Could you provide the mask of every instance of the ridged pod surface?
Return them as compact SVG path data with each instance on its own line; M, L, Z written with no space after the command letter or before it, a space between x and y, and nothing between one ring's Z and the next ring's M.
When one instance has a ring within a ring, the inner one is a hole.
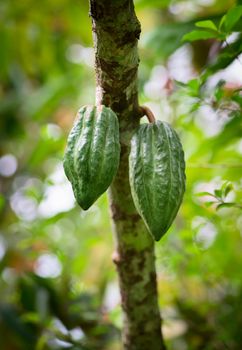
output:
M115 113L109 108L102 105L100 106L84 106L79 110L76 121L69 135L63 163L65 174L71 183L76 200L81 207L86 210L96 201L99 196L105 192L110 185L117 171L119 164L120 151L119 136L119 130L118 119Z
M137 210L143 219L153 237L158 241L165 233L169 228L177 214L179 208L181 204L185 188L185 165L183 149L177 134L171 126L164 122L158 121L154 123L140 125L131 140L131 150L129 160L129 169L131 190L135 206Z

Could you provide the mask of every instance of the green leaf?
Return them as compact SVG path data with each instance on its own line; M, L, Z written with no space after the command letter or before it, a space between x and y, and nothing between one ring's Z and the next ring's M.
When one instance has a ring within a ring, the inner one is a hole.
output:
M238 104L238 106L241 110L242 108L242 94L238 92L236 92L231 96L231 100Z
M217 28L214 22L210 20L203 20L205 21L200 21L195 23L196 26L199 27L203 28L210 29L217 32Z
M238 7L233 7L233 8L229 10L227 14L222 17L224 18L221 19L219 27L221 28L224 27L225 31L230 32L232 32L231 31L237 22L238 22L242 15L242 6L236 6Z
M233 186L230 182L226 187L224 191L224 197L225 197L233 190Z
M225 93L224 88L224 86L226 82L224 80L220 80L216 86L214 93L214 97L216 101L216 102L220 102L222 98L223 98Z
M224 195L226 188L230 183L231 182L225 181L221 187L221 188L223 195Z
M215 201L207 201L206 203L205 201L205 206L208 208L212 206L212 205L216 203Z
M199 79L194 79L190 80L187 84L187 85L189 88L189 90L192 94L192 96L197 96L200 88L200 83Z
M215 100L218 102L221 101L221 100L224 95L224 90L220 88L217 88L214 93Z
M218 38L218 33L209 31L201 30L195 30L191 32L184 35L182 39L182 41L189 41L204 40L214 38Z
M21 316L21 320L25 322L29 322L34 324L38 324L40 323L40 319L38 313L34 312L26 312Z
M226 203L222 203L218 205L217 204L216 210L218 210L222 208L224 208L235 207L236 205L237 204L232 202L228 202Z
M175 80L174 81L174 82L178 87L185 88L187 87L187 84L181 81Z
M222 190L220 189L216 189L214 192L216 197L221 198L222 196Z
M206 192L201 192L195 194L198 196L208 196L215 197L213 194L205 191Z
M192 105L190 109L190 113L192 113L196 111L200 108L201 104L199 100L198 102L194 102Z
M235 41L228 46L228 45L225 46L215 60L208 65L206 70L204 74L207 77L222 69L226 68L228 66L241 54L242 50L242 35L240 34Z

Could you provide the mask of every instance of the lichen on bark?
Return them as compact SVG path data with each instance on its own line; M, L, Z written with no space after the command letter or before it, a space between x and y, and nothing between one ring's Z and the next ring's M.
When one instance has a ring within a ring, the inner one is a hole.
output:
M128 158L130 147L130 141L132 134L137 126L142 115L138 103L137 76L139 61L137 45L141 30L139 21L136 17L132 0L90 0L90 15L92 19L92 24L95 53L96 85L96 104L102 103L112 108L118 116L120 127L120 134L121 152L119 169L109 191L110 209L112 217L116 248L113 260L116 264L118 273L124 319L122 336L123 348L127 350L165 350L161 329L161 320L158 303L155 266L154 243L134 206L130 191L128 171Z

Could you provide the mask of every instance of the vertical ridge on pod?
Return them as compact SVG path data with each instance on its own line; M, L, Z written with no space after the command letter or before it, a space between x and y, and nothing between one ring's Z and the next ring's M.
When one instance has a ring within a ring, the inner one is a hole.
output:
M115 113L109 108L102 105L100 106L85 106L80 109L76 120L68 138L63 164L65 173L72 186L75 198L81 207L86 210L97 200L99 196L105 192L110 185L118 169L119 163L120 152L118 119Z
M131 150L129 159L130 175L130 182L131 190L135 206L155 240L159 240L169 228L175 218L180 207L185 189L185 168L184 153L178 136L175 131L168 123L157 121L156 123L144 124L139 126L131 141Z

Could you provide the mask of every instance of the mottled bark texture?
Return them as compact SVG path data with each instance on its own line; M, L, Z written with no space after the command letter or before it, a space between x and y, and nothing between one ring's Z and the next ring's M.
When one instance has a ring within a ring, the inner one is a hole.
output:
M161 332L161 319L158 304L155 267L154 244L152 239L134 207L131 195L128 176L128 160L130 140L134 129L138 126L142 111L138 106L137 81L137 73L139 61L137 47L140 31L140 24L135 15L133 1L129 0L90 0L90 14L92 18L92 23L96 62L97 104L101 103L111 107L118 114L120 126L121 156L119 171L109 191L111 214L112 214L116 245L116 249L113 258L118 270L124 320L122 340L124 350L165 350Z

